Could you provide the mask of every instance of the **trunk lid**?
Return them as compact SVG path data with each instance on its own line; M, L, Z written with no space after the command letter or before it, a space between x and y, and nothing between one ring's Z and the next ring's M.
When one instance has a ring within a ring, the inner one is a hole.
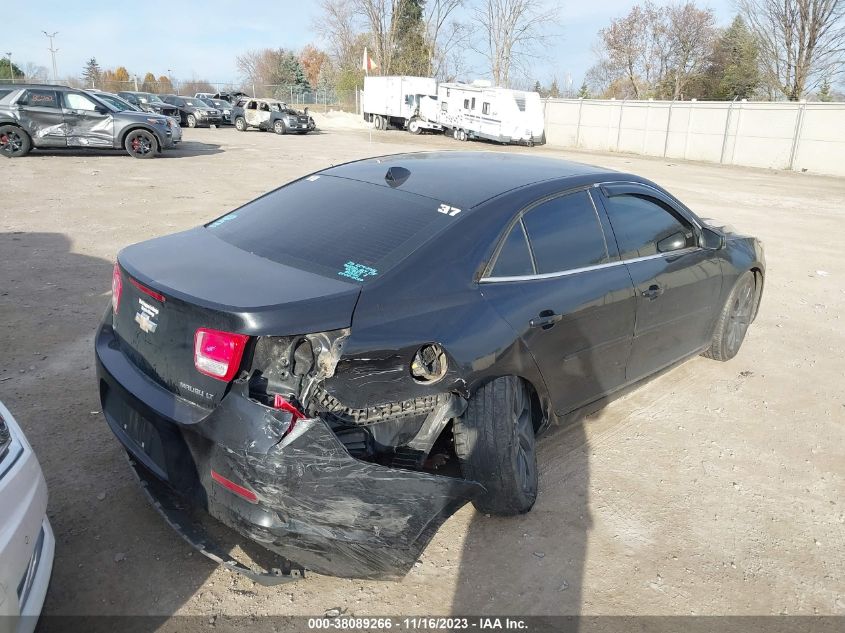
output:
M114 317L114 328L124 354L149 377L175 394L204 407L213 408L225 394L229 384L201 373L194 366L194 339L197 329L206 328L254 336L269 335L280 336L328 331L349 327L360 290L358 284L330 278L266 259L242 250L219 239L206 229L201 227L128 247L118 255L122 286L118 312ZM252 346L247 344L242 365L248 364Z

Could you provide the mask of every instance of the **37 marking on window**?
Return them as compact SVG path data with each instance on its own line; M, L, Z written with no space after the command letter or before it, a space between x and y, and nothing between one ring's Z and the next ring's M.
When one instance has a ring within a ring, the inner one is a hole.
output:
M453 217L460 213L461 209L445 204L441 204L437 210L439 212Z

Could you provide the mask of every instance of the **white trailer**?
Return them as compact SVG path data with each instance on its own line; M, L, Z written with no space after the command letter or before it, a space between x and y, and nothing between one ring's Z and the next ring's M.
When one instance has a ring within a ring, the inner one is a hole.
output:
M367 76L364 82L364 92L362 100L362 110L365 121L372 122L376 129L386 129L390 126L408 128L413 119L412 131L424 128L441 129L437 123L420 122L418 112L421 101L427 98L437 99L437 81L432 78L404 76L371 77Z
M478 138L504 143L524 143L530 145L545 142L543 109L539 94L535 92L529 92L493 87L487 81L477 81L471 84L457 83L441 83L438 87L437 100L421 100L421 116L427 120L436 122L455 138L459 140Z

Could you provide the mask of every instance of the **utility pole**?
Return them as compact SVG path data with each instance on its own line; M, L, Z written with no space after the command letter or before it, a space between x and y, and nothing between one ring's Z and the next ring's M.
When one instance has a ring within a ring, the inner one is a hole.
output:
M9 67L9 71L11 83L14 83L14 76L12 64L12 52L7 52L6 54L8 58Z
M56 60L56 53L59 50L54 48L53 41L54 37L59 33L57 32L50 34L45 31L41 32L50 39L50 46L48 50L51 52L52 59L53 77L55 83L58 83L57 69Z

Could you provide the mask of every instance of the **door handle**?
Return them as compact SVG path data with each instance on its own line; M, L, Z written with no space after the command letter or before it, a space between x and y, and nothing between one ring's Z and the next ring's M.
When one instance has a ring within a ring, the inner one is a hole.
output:
M641 294L644 297L650 300L654 300L663 294L664 290L662 287L656 284L652 284L648 289L642 291Z
M555 325L559 321L563 318L563 316L555 313L551 310L544 310L539 313L538 317L531 319L529 323L529 327L536 328L549 329Z

